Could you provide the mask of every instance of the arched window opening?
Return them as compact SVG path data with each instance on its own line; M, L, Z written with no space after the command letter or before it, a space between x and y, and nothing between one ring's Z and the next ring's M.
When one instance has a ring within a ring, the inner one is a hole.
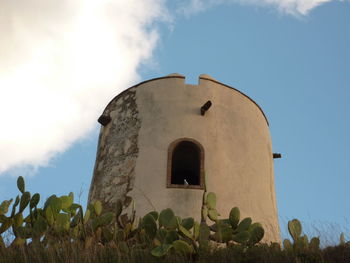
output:
M187 139L182 139L176 141L171 144L169 148L168 165L168 187L181 187L196 188L203 189L203 168L204 154L203 149L200 144L193 140Z

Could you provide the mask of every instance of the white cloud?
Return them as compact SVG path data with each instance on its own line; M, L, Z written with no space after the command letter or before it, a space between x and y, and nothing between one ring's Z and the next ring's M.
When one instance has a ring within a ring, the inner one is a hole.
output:
M344 1L342 0L190 0L186 0L181 2L179 9L187 15L199 12L209 8L213 6L225 3L238 3L244 5L270 6L275 8L282 13L298 16L303 15L307 15L311 10L320 5L328 2L337 1Z
M34 168L45 164L56 154L63 151L78 139L83 137L92 130L101 111L110 99L138 79L137 69L141 62L150 57L157 41L158 35L152 23L167 18L163 0L78 0L74 1L64 0L57 1L37 0L3 0L0 6L0 121L0 173L12 168L30 164Z
M242 3L246 2L250 4L269 5L276 7L277 9L283 13L285 13L295 15L306 15L314 8L318 6L327 2L331 2L333 0L247 0L245 1L241 1Z

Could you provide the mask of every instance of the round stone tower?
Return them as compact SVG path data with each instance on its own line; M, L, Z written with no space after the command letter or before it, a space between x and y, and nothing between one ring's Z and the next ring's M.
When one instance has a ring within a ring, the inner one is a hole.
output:
M194 216L198 221L200 217L204 180L206 176L208 192L215 192L217 196L217 209L223 218L227 218L232 207L236 206L240 208L242 216L250 216L256 222L261 222L266 230L264 241L280 241L274 184L273 157L271 141L267 119L262 110L253 100L238 90L221 83L207 75L200 75L198 85L185 84L185 77L178 74L171 75L142 82L124 91L111 100L98 120L101 124L95 167L89 194L89 202L100 200L106 209L112 210L119 198L127 208L134 199L136 206L137 215L141 216L152 210L158 211L170 207L178 215L182 217Z

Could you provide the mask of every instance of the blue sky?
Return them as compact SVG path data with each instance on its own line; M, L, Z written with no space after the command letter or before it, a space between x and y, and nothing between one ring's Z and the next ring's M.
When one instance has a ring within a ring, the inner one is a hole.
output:
M263 109L269 120L274 152L281 152L284 158L275 160L275 184L280 221L283 229L288 219L297 218L303 221L309 232L315 232L313 228L324 229L333 240L342 230L347 233L346 237L350 239L349 179L350 133L350 51L350 1L248 1L246 5L238 1L179 1L182 5L156 0L142 1L141 7L134 0L127 6L120 6L116 0L109 14L103 7L97 15L96 6L41 6L46 12L38 17L37 10L25 5L17 6L6 1L0 3L8 12L0 17L0 21L12 21L8 24L0 23L2 35L0 58L1 125L0 146L0 200L17 195L16 176L25 175L28 188L32 192L40 192L44 198L52 194L66 194L73 191L85 204L93 170L99 129L97 118L108 101L124 89L140 81L176 72L186 75L186 83L197 84L199 74L206 73L224 83L235 87L254 99ZM44 3L37 0L30 0L38 7Z

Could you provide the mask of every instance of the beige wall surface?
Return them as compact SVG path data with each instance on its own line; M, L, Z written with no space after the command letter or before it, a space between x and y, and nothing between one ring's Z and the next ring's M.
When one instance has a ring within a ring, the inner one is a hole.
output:
M199 220L203 190L195 189L167 188L167 167L168 147L174 141L180 138L190 138L196 140L203 146L205 155L204 168L206 174L208 191L217 193L217 206L222 218L227 218L231 208L237 205L240 209L242 216L250 216L255 221L261 222L266 230L265 241L279 241L279 231L274 184L272 149L270 135L267 121L262 111L255 103L242 93L217 82L206 75L201 75L198 85L187 85L183 77L177 74L145 82L134 88L137 111L138 126L137 131L137 154L132 156L136 164L130 176L133 178L126 195L134 199L136 203L137 214L142 215L154 209L159 210L170 207L181 217L192 216ZM98 182L96 173L103 177L103 168L98 172L98 163L103 159L97 158L91 189L94 189L95 193L90 190L90 200L101 199L104 194L95 194L102 191L93 187ZM209 99L213 104L203 117L200 113L200 107ZM115 187L117 193L122 185L110 185L110 179L108 187ZM101 138L104 138L103 131L109 124L101 130ZM113 111L113 103L106 111ZM120 176L109 173L109 177ZM119 135L119 141L124 139ZM98 188L104 187L100 183ZM113 135L110 131L108 137Z

